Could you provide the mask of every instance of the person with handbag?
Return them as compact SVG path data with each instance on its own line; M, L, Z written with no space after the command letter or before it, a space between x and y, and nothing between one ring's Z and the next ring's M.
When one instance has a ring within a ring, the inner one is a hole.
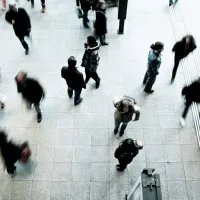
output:
M85 68L85 72L86 76L85 80L85 84L87 84L90 79L91 78L95 80L96 84L96 88L99 88L100 84L100 80L101 80L97 73L97 66L98 68L100 58L98 54L99 47L99 43L97 42L95 37L93 36L89 36L87 37L87 41L85 44L85 52L82 59L82 63L81 66Z
M9 174L14 177L16 170L15 162L19 161L25 164L28 160L31 155L31 152L29 147L28 142L24 142L22 145L18 145L12 142L7 140L7 134L2 130L0 130L0 147L1 155L8 173Z
M126 169L127 165L131 163L133 159L139 152L139 150L143 149L143 143L135 140L130 139L132 138L128 138L119 143L119 147L115 150L114 157L119 160L119 164L116 165L118 171L124 171L122 170Z
M134 121L135 121L139 120L140 116L140 109L135 100L131 97L125 95L121 98L119 98L115 97L113 101L114 106L116 109L114 113L114 119L115 123L114 134L116 135L121 124L121 127L119 135L121 136L123 135L126 128L128 124L132 119L133 118L133 114L135 114L135 118Z
M151 48L148 55L148 59L147 70L144 77L143 82L143 83L145 86L144 91L147 93L151 94L155 91L151 89L156 80L156 77L159 73L158 69L159 70L161 63L161 52L162 52L164 48L164 44L161 42L156 42L156 43L151 45L150 48Z

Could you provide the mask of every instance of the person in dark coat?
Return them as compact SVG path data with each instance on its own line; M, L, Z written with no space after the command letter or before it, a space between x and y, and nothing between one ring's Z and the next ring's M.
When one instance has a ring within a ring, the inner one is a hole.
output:
M184 37L183 37L181 41L179 41L174 45L172 50L175 54L174 59L174 67L172 72L171 83L173 83L175 78L176 74L179 64L179 63L182 59L186 57L192 52L193 52L193 50L197 48L195 40L193 36L192 35L188 35Z
M83 98L80 97L82 89L82 88L86 89L86 85L84 81L83 74L79 71L77 70L76 65L77 62L74 56L71 56L68 60L68 67L62 67L61 74L62 78L64 78L65 79L68 86L68 94L69 98L72 98L73 94L73 90L75 91L74 104L75 105L77 105L82 102Z
M42 9L41 12L44 13L46 12L45 0L41 0ZM34 6L34 0L31 0L31 5L33 9ZM29 1L30 0L28 0L28 1Z
M13 4L9 4L9 9L6 13L5 18L7 22L13 25L13 27L15 34L19 39L21 43L25 50L25 51L26 56L29 52L29 48L28 45L24 39L25 36L30 37L31 27L30 17L29 16L25 9L21 8L18 8L16 3L11 3Z
M82 63L81 66L86 68L85 69L86 76L85 83L87 84L90 78L93 78L96 82L96 88L99 88L100 84L100 79L97 73L97 69L99 62L100 59L98 53L99 48L99 44L94 36L88 36L87 39L87 43L85 43L85 47L86 49L84 55L82 59Z
M100 39L101 46L102 45L108 45L105 40L106 40L106 36L105 35L107 32L107 20L105 12L106 12L106 5L104 0L96 0L94 5L94 6L93 10L94 8L96 12L96 19L94 23L95 32L96 34Z
M154 83L155 83L156 77L159 73L159 69L161 64L161 52L162 52L164 48L164 44L161 42L155 42L157 43L153 44L150 46L151 50L149 51L148 60L147 70L144 77L143 82L143 83L145 86L144 91L147 93L151 94L155 91L151 89Z
M193 102L200 103L200 78L199 78L190 85L189 86L185 86L182 90L182 96L186 97L185 98L185 108L182 114L181 120L180 121L183 128L185 125L185 119L187 115L188 111L190 107Z
M24 149L28 147L28 143L26 142L25 141L22 145L18 145L14 143L11 141L7 141L7 136L5 132L1 130L0 131L0 147L1 155L3 159L4 163L8 173L9 174L12 176L15 174L16 168L15 163L22 158L22 156Z
M139 152L143 147L143 143L141 142L135 141L137 140L133 140L129 138L127 139L126 139L121 142L120 142L119 146L116 150L114 156L118 159L119 163L119 164L116 165L118 171L123 171L127 166L127 165L131 163L133 159Z
M83 20L83 24L85 28L89 28L88 22L89 22L88 16L88 12L91 8L92 4L91 0L76 0L76 6L77 4L78 8L81 3L81 8L83 11L83 17L82 15Z
M45 97L44 91L42 87L37 80L36 80L32 78L28 78L26 72L20 71L16 77L15 78L15 79L17 86L18 93L22 93L22 96L26 103L28 108L30 109L32 105L33 104L37 113L37 122L40 123L42 119L42 115L40 107L40 103L41 99Z

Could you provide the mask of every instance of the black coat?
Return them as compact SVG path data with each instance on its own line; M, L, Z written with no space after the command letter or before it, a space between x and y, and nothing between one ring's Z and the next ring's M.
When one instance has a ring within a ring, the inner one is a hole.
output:
M15 24L13 24L13 28L15 33L17 37L22 38L25 36L29 35L29 34L31 27L30 17L29 16L25 9L21 8L18 8L18 12L15 12L11 10L8 10L5 16L6 21L12 24L12 20L15 20Z
M18 93L22 93L23 98L27 100L32 103L39 103L42 98L44 98L44 91L40 84L39 84L37 80L31 78L27 78L21 83L20 84L17 80L17 78L15 78L16 84L17 82L17 87Z
M83 74L75 68L66 67L64 66L61 71L61 77L65 79L67 84L71 89L75 90L79 90L83 88L86 88L86 85L84 81Z
M195 43L192 42L190 43L188 48L186 48L186 41L187 40L183 39L182 40L177 42L174 46L172 50L174 53L175 51L175 56L180 59L184 58L195 49L197 48L195 47L197 47Z
M81 9L84 11L89 11L90 10L92 5L91 1L87 0L76 0L76 3L78 7L80 2L81 6Z
M105 13L101 11L96 11L96 20L94 25L95 31L96 34L99 35L105 35L107 32L107 19Z
M95 43L97 44L93 47L87 47L85 51L84 55L82 59L82 63L81 66L82 66L89 69L90 72L96 72L99 62L100 59L98 54L99 44L100 43Z
M195 80L197 81L194 81L191 85L187 86L184 87L182 91L182 95L184 95L187 100L187 101L191 102L195 102L200 103L200 80Z

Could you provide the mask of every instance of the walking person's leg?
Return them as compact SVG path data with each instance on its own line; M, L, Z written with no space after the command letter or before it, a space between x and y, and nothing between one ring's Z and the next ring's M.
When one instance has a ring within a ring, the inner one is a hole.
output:
M20 41L25 50L25 54L28 55L29 51L29 49L28 45L24 39L24 36L23 38L19 38Z
M82 89L78 90L75 90L74 104L75 105L77 105L82 102L83 98L80 97Z
M148 78L148 74L146 70L146 72L143 80L143 85L144 83L145 85Z
M179 64L180 60L180 58L175 55L174 60L174 67L172 73L171 83L173 83L176 75Z
M45 0L41 0L42 10L41 12L44 13L46 12L46 9Z
M72 89L68 87L68 94L69 98L72 98L73 94L73 90Z
M189 110L190 105L191 107L192 101L188 100L186 95L186 101L184 110L180 121L181 122L181 126L184 127L185 125L185 119Z
M34 0L31 0L31 7L34 8Z
M85 83L86 85L91 77L91 72L86 68L85 67L85 71L86 77L85 79Z
M98 72L93 72L92 71L91 76L96 82L96 88L98 89L100 85L100 80L101 80L97 73Z
M42 120L42 115L40 107L40 104L38 103L34 103L34 106L37 113L37 121L39 124Z
M122 136L123 136L125 130L128 124L129 123L122 123L122 124L119 135Z
M114 118L115 127L114 130L114 134L117 134L119 128L121 123L121 120L119 118L115 117Z
M155 76L154 74L147 71L148 75L148 76L144 90L144 91L148 93L152 93L155 91L151 89L153 88L152 87L155 82L156 78L156 74Z
M105 39L106 41L106 36L105 35L106 34L102 35L99 36L101 45L108 45L108 43L106 43Z
M88 15L88 11L83 11L83 24L85 28L89 28L88 23L89 22Z

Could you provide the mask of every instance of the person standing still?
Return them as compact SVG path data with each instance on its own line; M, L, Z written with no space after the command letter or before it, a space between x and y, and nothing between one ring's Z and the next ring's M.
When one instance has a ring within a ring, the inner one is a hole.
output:
M116 165L118 171L124 171L122 170L126 169L127 165L131 163L133 159L139 152L139 150L143 149L143 143L135 140L132 140L131 138L127 138L129 139L126 139L121 142L120 142L119 146L116 150L114 155L117 160L118 158L119 164Z
M84 67L85 67L85 72L86 76L85 83L87 84L90 78L93 78L95 80L96 84L96 88L99 88L100 84L100 79L97 73L97 66L98 68L100 58L98 54L99 47L99 43L97 42L95 37L93 36L88 36L87 38L87 42L85 43L85 47L86 49L82 59L82 63L81 66Z
M16 3L13 3L9 4L9 9L6 13L5 18L7 22L13 25L13 27L15 34L19 39L21 43L25 50L25 54L28 55L29 51L29 49L28 45L24 39L25 35L26 36L30 38L31 26L30 18L28 14L25 9L21 8L18 8Z
M156 42L156 43L151 45L150 48L151 48L148 55L148 59L147 70L146 72L143 80L143 84L145 85L144 91L147 93L151 94L155 91L151 89L154 83L155 83L156 77L159 73L159 69L161 64L161 52L162 52L164 48L164 44L161 42Z
M82 88L86 89L86 85L84 81L83 74L79 71L77 70L76 65L77 62L74 56L71 56L68 60L68 67L62 67L61 74L62 78L64 78L65 79L68 86L68 94L69 98L72 98L73 94L73 90L75 92L74 101L74 105L77 105L82 102L83 98L80 97L82 89Z

